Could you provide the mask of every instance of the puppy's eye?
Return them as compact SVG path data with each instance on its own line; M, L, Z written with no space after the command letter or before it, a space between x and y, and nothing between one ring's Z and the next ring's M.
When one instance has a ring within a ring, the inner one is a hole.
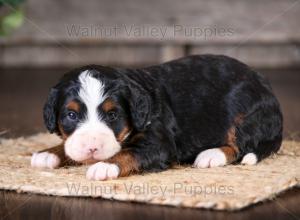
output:
M69 111L67 115L70 120L76 120L77 118L77 113L73 111Z
M116 120L118 116L116 112L112 111L111 111L107 113L107 117L109 121L115 121Z

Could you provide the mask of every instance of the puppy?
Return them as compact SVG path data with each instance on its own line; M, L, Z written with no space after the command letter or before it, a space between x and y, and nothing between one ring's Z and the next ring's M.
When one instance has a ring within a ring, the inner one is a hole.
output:
M33 154L31 161L33 167L57 168L63 166L81 164L91 164L87 171L87 179L100 180L112 179L136 173L162 171L175 164L192 164L197 168L204 168L222 166L234 163L253 165L280 148L282 140L282 115L279 104L273 93L269 83L260 75L241 62L229 57L218 55L197 55L183 58L159 65L138 69L124 69L93 65L86 66L71 71L63 76L59 83L52 88L44 108L44 119L46 126L51 133L56 132L63 140L62 145Z

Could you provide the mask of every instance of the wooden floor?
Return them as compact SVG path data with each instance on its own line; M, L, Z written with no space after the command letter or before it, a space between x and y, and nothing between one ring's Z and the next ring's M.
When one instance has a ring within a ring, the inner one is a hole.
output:
M30 218L41 219L93 219L143 219L143 220L156 218L163 219L232 219L261 219L265 218L270 219L300 219L300 189L294 189L285 193L271 201L258 204L254 206L238 212L221 212L202 210L188 209L120 202L99 199L65 198L25 194L18 194L14 192L0 191L0 219L26 219ZM41 109L50 86L54 84L64 71L63 69L33 70L25 69L3 70L0 69L0 98L1 102L0 115L0 133L1 137L16 137L22 135L28 135L45 130L42 120L42 114ZM285 138L289 138L299 139L300 123L300 116L299 112L300 108L299 96L300 92L300 69L289 69L287 70L261 70L261 72L268 76L272 83L275 92L281 102L285 120Z
M124 220L139 219L143 220L158 219L162 220L167 219L184 219L189 220L198 219L247 220L269 219L276 220L297 220L300 216L299 201L300 189L296 189L286 193L270 202L261 203L241 211L232 212L201 210L183 208L169 207L123 202L113 201L98 199L70 198L65 198L46 196L22 194L0 191L0 212L2 219L21 220L32 218L45 220L50 219L76 219L81 220L85 219Z

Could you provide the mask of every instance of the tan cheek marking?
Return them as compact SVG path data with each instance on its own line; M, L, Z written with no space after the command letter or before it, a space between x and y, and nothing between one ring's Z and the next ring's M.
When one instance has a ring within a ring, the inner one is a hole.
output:
M108 99L102 104L102 108L104 112L108 112L116 108L116 106L115 102L110 99Z
M139 167L137 159L134 156L129 150L122 150L122 151L118 153L111 158L107 160L107 162L116 164L119 166L120 170L120 176L127 176L131 174L139 172Z
M79 112L80 111L80 107L78 103L75 101L71 101L66 105L67 109L72 110L76 112Z
M122 130L117 136L117 140L118 142L122 142L124 141L126 137L129 133L131 131L130 127L126 125Z
M65 140L70 136L66 134L60 121L58 124L58 127L61 134L62 139L65 141Z

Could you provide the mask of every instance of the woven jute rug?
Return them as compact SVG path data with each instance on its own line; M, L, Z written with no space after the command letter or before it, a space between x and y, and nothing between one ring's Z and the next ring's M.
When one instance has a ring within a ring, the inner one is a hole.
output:
M163 172L139 175L107 181L90 181L85 178L86 166L61 168L55 170L30 168L30 158L32 153L59 143L59 139L55 135L39 134L28 138L8 139L0 139L0 189L59 196L96 197L126 201L133 201L153 204L200 208L205 208L221 210L237 210L264 200L272 199L279 193L292 187L300 185L300 143L289 141L285 141L279 153L254 166L231 165L224 167L201 169L186 167L177 167Z

